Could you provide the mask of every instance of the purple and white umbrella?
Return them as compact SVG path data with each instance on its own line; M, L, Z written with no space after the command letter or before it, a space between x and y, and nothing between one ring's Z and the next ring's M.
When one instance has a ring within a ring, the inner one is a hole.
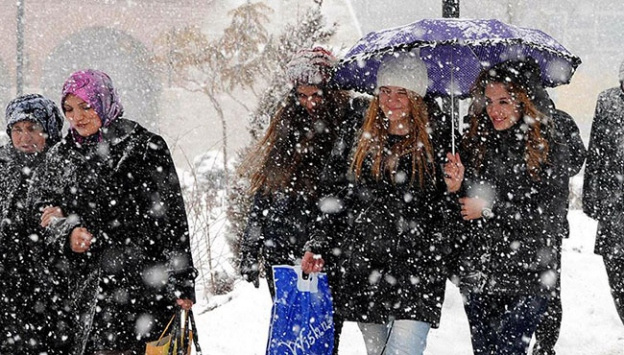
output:
M479 73L483 70L507 60L520 60L531 57L540 65L542 82L545 87L552 87L568 83L581 61L579 57L575 56L554 39L540 30L509 25L497 20L475 19L426 19L399 27L369 33L350 49L338 66L334 78L335 83L342 88L372 93L375 88L377 70L384 58L397 52L408 51L414 48L420 48L420 55L427 67L429 80L428 93L439 96L466 97Z

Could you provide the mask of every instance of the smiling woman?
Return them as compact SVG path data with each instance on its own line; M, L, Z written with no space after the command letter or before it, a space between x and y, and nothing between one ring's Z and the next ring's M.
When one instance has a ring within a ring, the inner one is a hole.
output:
M38 205L50 205L61 208L66 217L53 221L45 213L40 222L45 226L49 242L62 250L67 263L71 292L64 297L69 300L73 319L72 354L92 354L107 351L144 353L146 341L155 340L179 306L189 310L195 301L194 280L196 273L191 255L187 219L177 174L167 146L163 138L149 131L137 123L123 117L124 109L111 79L106 73L95 70L82 70L72 74L64 83L61 103L70 124L70 131L63 141L54 147L46 162L43 177L44 184L38 184L34 198Z
M502 131L510 128L521 119L521 107L518 101L507 89L503 83L491 82L486 87L484 93L486 100L486 111L496 131Z
M102 126L102 122L96 111L95 111L91 105L75 95L69 94L63 103L63 110L72 128L82 137L87 137L97 133Z
M370 103L357 139L351 150L350 169L345 169L343 178L328 195L340 200L344 207L339 211L333 211L319 218L321 225L310 242L302 262L304 272L317 271L323 265L338 278L332 291L336 313L348 320L358 322L369 355L402 353L424 354L430 328L438 328L445 286L444 257L445 246L440 237L442 211L446 209L444 197L446 192L440 170L441 157L436 154L443 139L435 128L441 121L441 113L435 102L425 97L428 82L427 71L418 51L402 53L381 63L377 77L377 94Z
M481 354L526 354L529 349L529 342L541 323L545 323L547 310L550 318L556 316L560 286L561 239L567 236L568 183L570 177L580 170L583 161L584 149L580 139L574 139L574 122L567 114L555 109L540 81L540 69L532 59L504 62L482 72L475 83L469 114L470 128L462 140L460 155L450 155L444 171L462 184L448 189L458 192L461 211L455 218L467 221L462 237L458 239L460 285L470 326L474 352ZM462 159L466 165L465 169L448 169L453 166L462 166Z
M409 105L410 105L410 100L407 89L394 86L384 86L379 89L379 96L378 94L380 108L388 121L388 133L396 135L404 135L410 132L411 125L411 121Z

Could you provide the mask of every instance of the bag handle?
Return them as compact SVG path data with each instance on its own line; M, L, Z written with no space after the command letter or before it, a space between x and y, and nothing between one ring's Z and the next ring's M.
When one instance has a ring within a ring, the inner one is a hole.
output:
M187 311L188 317L189 318L193 333L193 340L195 347L196 353L201 354L203 354L202 353L198 340L198 333L192 310L188 310L190 311Z
M164 336L167 332L167 331L172 323L176 318L177 314L177 312L175 312L173 316L171 318L166 327L163 331L158 339L160 341Z
M177 341L178 335L180 331L180 326L175 326L172 331L171 333L171 337L170 344L168 350L167 355L173 355L173 351ZM180 350L180 349L179 345L178 348L178 354ZM180 322L178 322L178 325L181 325ZM177 311L176 314L177 316Z
M177 347L177 355L188 355L186 354L188 339L188 314L184 313L183 319L181 318L180 326L178 328L179 337ZM184 310L180 310L177 312L184 312Z
M301 265L297 265L292 267L297 274L297 289L302 292L318 293L318 273L312 272L314 273L306 274L305 275L301 268Z

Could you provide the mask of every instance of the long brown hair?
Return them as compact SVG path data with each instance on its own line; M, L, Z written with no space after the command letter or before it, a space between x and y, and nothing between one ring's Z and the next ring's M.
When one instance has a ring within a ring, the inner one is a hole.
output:
M487 137L493 129L486 108L485 88L491 83L501 83L513 98L519 103L521 118L527 126L526 137L525 156L528 172L532 180L539 181L542 166L548 162L548 155L550 148L547 136L552 128L552 120L550 116L539 110L534 101L530 97L528 89L520 83L513 81L514 75L509 76L507 71L495 74L491 71L483 71L477 80L472 92L473 101L470 106L468 116L470 125L467 137L462 143L463 150L470 153L472 160L472 165L478 172L482 167L486 151Z
M372 157L371 175L379 181L386 172L393 173L400 158L409 155L412 163L411 180L412 185L417 175L420 188L424 187L425 174L434 174L435 168L433 161L434 156L432 143L429 137L429 116L426 104L421 97L410 91L407 91L409 100L411 125L411 131L405 139L391 147L389 152L384 149L388 136L387 126L385 122L385 115L381 109L378 96L374 97L368 108L351 165L351 170L357 179L361 177L363 163L368 156Z
M304 188L305 179L301 179L301 164L305 156L315 145L319 144L312 119L298 101L295 88L293 89L271 120L264 136L246 156L239 169L239 174L246 176L250 179L249 193L254 194L259 191L265 195L280 191L291 194L299 192ZM349 96L347 92L340 90L325 89L322 112L317 120L323 120L330 134L335 134L337 119L341 118L349 100ZM311 176L313 180L319 176ZM318 170L322 167L312 167Z

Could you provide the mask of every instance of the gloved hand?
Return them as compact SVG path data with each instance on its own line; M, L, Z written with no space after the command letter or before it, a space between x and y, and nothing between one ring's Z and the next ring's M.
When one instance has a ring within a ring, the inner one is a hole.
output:
M248 282L253 283L255 288L259 288L259 263L257 257L249 253L244 253L241 258L240 268L240 272L243 279Z

